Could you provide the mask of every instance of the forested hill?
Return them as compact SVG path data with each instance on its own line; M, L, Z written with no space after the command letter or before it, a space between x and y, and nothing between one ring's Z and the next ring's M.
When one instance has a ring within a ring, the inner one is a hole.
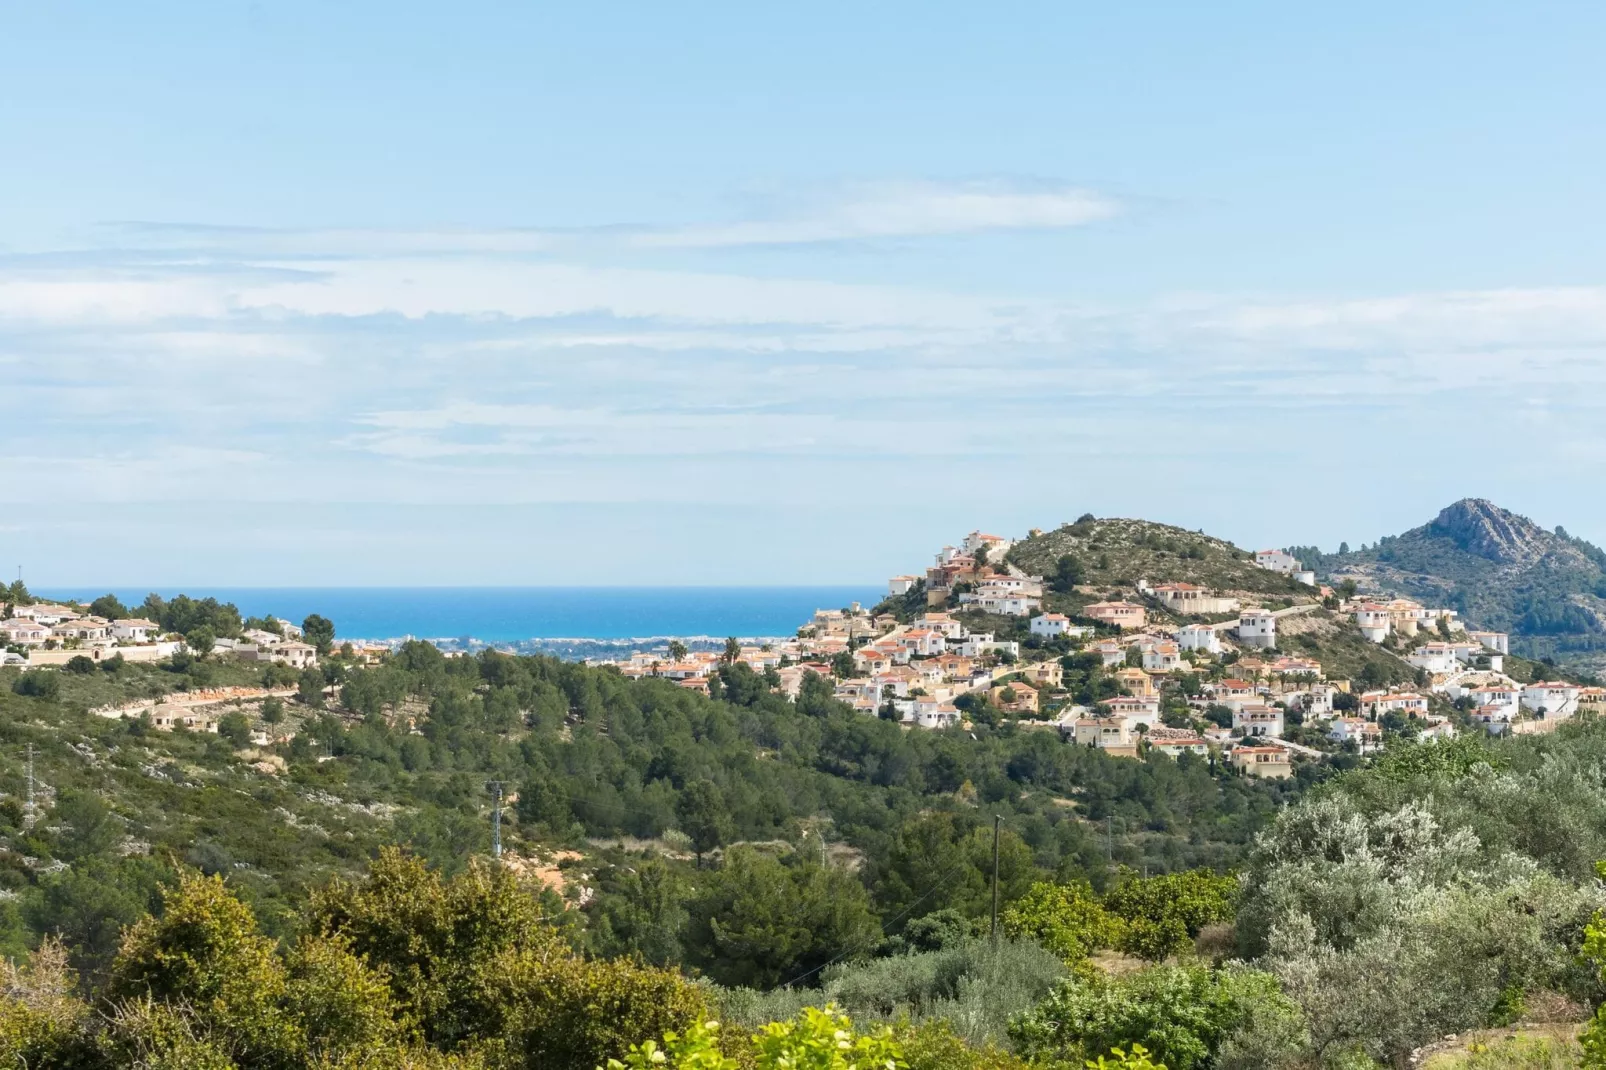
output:
M183 864L226 875L274 933L312 888L332 876L359 873L381 843L400 843L449 873L490 848L490 781L502 781L512 800L501 831L514 860L570 850L568 893L590 888L579 939L601 952L633 952L722 974L718 954L687 921L698 860L740 841L826 853L857 865L876 939L933 910L984 913L992 814L1004 816L1004 875L1017 886L1041 875L1083 875L1102 885L1123 865L1159 872L1198 866L1230 867L1298 783L1272 784L1223 775L1203 760L1136 762L1065 744L1054 731L977 724L973 731L919 732L854 713L832 699L830 683L812 678L795 704L742 664L722 670L709 697L660 679L630 680L611 669L493 653L451 659L424 643L411 643L379 667L359 668L332 656L321 670L329 694L300 680L301 699L244 702L217 734L153 731L147 719L110 719L85 711L140 696L259 681L264 670L213 658L48 675L49 694L16 695L17 670L0 673L0 882L11 894L0 907L0 942L13 954L49 932L63 932L79 964L92 972L110 956L119 926L151 906L159 883ZM680 893L648 910L629 872L645 851L668 868ZM824 931L816 944L789 948L755 976L773 981L833 945ZM43 816L25 815L25 756L33 744ZM256 730L296 733L287 744L251 745Z
M1572 655L1576 658L1606 647L1606 552L1558 527L1551 532L1484 499L1464 499L1444 508L1434 520L1396 536L1385 537L1375 545L1306 562L1335 583L1352 578L1361 589L1398 594L1458 609L1472 626L1510 632L1517 640L1513 647L1526 654Z

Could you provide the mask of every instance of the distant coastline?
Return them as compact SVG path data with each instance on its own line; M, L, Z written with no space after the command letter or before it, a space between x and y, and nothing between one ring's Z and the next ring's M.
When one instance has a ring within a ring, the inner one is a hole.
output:
M469 649L486 645L575 657L592 647L615 652L650 648L670 640L722 642L727 635L749 640L792 636L818 608L840 608L855 601L871 605L885 594L877 585L709 587L263 587L117 586L109 589L129 604L138 604L152 589L167 597L181 592L196 598L210 597L235 604L245 616L274 615L297 621L314 612L335 621L338 639L384 642L412 637ZM37 597L88 600L109 592L102 587L50 585L34 590Z

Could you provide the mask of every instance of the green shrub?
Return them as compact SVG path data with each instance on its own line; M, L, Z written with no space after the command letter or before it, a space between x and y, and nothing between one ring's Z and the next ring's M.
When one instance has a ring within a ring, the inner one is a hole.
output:
M1079 1060L1140 1043L1171 1070L1196 1070L1210 1066L1229 1037L1250 1023L1255 1016L1277 1015L1297 1020L1298 1010L1281 992L1271 975L1238 967L1216 971L1200 967L1160 966L1121 979L1077 978L1064 982L1046 1001L1012 1025L1011 1032L1021 1053L1032 1059Z
M60 675L55 672L43 669L28 669L23 672L13 681L12 688L13 692L19 695L50 700L58 697L61 689Z
M1107 912L1087 881L1066 884L1038 883L1003 913L1004 928L1010 935L1034 940L1067 962L1074 962L1086 958L1093 950L1113 946L1122 937L1121 919Z

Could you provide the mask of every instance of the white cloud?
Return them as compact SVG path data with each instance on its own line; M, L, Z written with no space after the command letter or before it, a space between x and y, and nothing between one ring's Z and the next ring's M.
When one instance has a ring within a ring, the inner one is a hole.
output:
M684 248L813 243L958 234L995 230L1062 229L1100 221L1118 214L1118 203L1105 195L1076 187L1027 188L1001 183L888 183L857 187L793 213L739 222L658 230L634 236L631 243L645 247Z
M1096 223L1120 214L1120 202L1098 191L1062 184L1033 184L996 180L946 183L901 181L857 184L779 198L741 219L672 226L622 225L573 228L361 228L281 229L132 223L115 225L116 232L148 247L233 251L261 257L284 255L303 257L550 254L639 249L704 249L761 245L798 245L878 239L915 238L994 231L1063 229Z

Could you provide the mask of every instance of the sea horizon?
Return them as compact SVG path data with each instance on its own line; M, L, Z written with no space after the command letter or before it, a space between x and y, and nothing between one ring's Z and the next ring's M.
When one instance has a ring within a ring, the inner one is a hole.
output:
M153 591L168 599L180 594L235 604L244 617L273 615L298 622L314 612L335 622L337 639L382 641L407 637L500 644L536 640L632 640L733 636L748 638L791 636L820 608L840 608L856 601L868 607L884 597L884 589L871 584L714 586L710 585L463 586L449 585L309 587L140 585L121 584L112 586L54 585L34 590L35 597L87 602L111 592L132 609Z

